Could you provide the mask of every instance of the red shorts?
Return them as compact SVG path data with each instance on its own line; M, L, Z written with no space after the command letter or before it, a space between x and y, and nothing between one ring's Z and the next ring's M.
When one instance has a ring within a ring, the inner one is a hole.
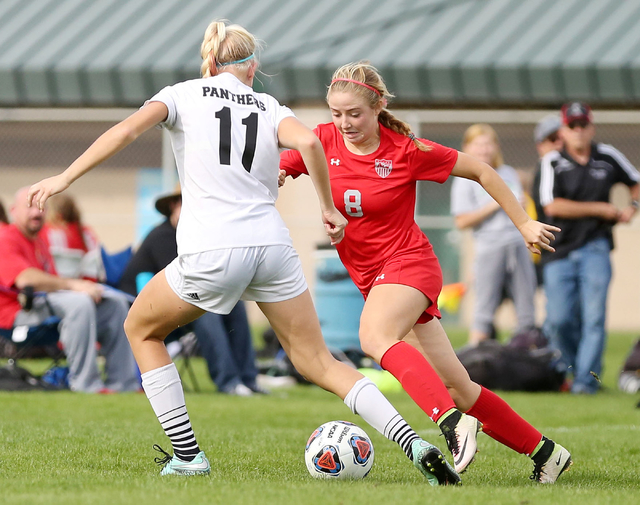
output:
M374 281L365 292L361 289L365 298L373 287L380 284L397 284L410 286L420 291L432 302L415 324L424 324L436 317L441 319L441 314L438 308L437 300L442 288L443 282L441 267L433 249L429 248L413 249L409 251L397 253L386 261L379 271Z

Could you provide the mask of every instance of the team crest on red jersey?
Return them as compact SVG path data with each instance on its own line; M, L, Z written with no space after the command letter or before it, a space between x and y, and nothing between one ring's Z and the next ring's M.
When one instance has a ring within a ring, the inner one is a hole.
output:
M391 173L392 169L392 161L383 159L375 159L375 169L377 173L380 177L385 178Z

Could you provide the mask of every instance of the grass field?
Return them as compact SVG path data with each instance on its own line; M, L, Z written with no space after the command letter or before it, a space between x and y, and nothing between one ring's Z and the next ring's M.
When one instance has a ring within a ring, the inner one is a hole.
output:
M389 442L353 414L335 397L314 387L297 386L265 397L239 398L214 394L212 385L200 394L187 394L187 403L198 440L212 462L212 476L195 478L159 477L152 446L156 442L170 452L170 447L143 394L101 396L66 393L0 393L0 504L186 504L215 503L238 504L435 504L619 504L640 502L640 409L634 408L639 398L617 392L615 385L617 373L636 335L613 334L610 339L604 376L605 391L592 397L563 394L500 394L520 413L542 431L571 450L575 465L555 486L542 486L530 481L531 461L480 434L478 459L463 476L463 487L432 489L395 444ZM367 430L375 446L375 465L367 478L359 482L320 481L310 478L303 463L303 446L314 427L333 419L346 419L357 423ZM445 450L446 446L437 429L403 392L388 397L421 435ZM206 383L204 362L195 363L201 384Z

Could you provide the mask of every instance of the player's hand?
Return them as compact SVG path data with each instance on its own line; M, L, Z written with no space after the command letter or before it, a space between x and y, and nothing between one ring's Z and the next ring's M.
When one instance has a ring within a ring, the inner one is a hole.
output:
M285 170L279 170L278 183L278 187L280 187L284 186L286 178L286 174L287 175Z
M30 208L33 205L37 206L42 212L44 210L44 206L49 197L62 192L69 187L69 185L62 173L58 175L45 179L35 184L30 187L27 196L27 203Z
M334 207L333 209L323 211L323 221L327 234L331 240L331 245L335 245L342 241L344 237L345 229L348 223L345 217Z
M551 252L555 252L555 248L551 247L550 242L556 239L552 232L561 232L560 228L546 224L534 220L530 220L521 226L519 230L523 236L527 247L533 254L541 254L539 249L544 249Z
M104 288L102 285L95 283L91 281L79 279L69 279L69 288L73 291L85 293L91 297L95 303L99 303L102 299Z

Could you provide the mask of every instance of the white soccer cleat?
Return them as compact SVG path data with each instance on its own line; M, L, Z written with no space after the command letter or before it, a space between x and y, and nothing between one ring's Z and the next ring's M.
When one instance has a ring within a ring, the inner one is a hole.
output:
M564 447L555 442L551 453L545 460L545 455L540 455L534 459L534 470L531 479L541 483L553 484L564 471L568 470L573 463L569 452ZM545 448L543 447L541 451Z
M444 435L449 449L453 457L455 470L459 474L463 473L474 460L477 449L477 434L481 426L480 422L475 418L466 414L462 414L454 428L451 430L441 426Z
M200 451L192 461L188 462L183 461L176 457L171 455L155 444L154 449L162 453L164 457L153 459L156 463L163 467L160 474L163 475L180 475L184 476L207 475L210 473L210 464L203 451Z

